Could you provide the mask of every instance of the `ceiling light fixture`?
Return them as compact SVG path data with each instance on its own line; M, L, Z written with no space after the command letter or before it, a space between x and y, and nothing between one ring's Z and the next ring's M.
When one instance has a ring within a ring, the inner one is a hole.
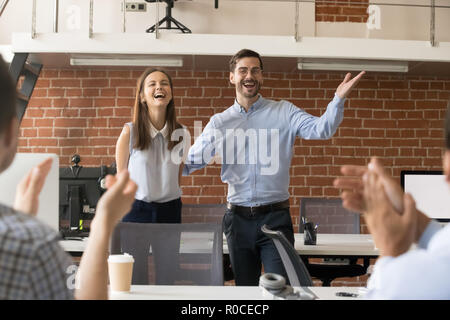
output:
M299 59L298 64L298 70L314 70L337 71L359 71L382 72L401 72L405 73L408 72L408 62L399 61L390 62L392 61L373 61L347 60L343 60L335 59L337 60L315 59Z
M183 67L183 59L180 57L163 57L159 58L100 58L70 58L70 65L75 66L150 66L173 67Z

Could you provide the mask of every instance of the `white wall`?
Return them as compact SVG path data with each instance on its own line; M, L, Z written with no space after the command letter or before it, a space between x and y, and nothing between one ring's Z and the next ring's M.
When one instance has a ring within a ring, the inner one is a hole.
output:
M294 35L295 1L257 1L219 0L219 9L214 9L214 0L179 0L175 4L172 15L195 33L275 35L289 36ZM381 30L368 30L364 23L333 23L321 22L315 23L314 3L300 3L299 34L305 36L377 38L382 39L429 40L430 8L388 6L380 6ZM0 20L0 44L10 44L12 32L31 32L31 14L32 0L11 0ZM59 32L67 32L88 33L89 0L60 0ZM94 0L94 33L113 33L122 32L122 17L121 8L122 0ZM147 3L147 12L128 12L126 16L126 33L141 33L156 21L156 3ZM53 32L53 0L39 0L37 7L37 32ZM450 41L450 9L436 9L436 41ZM70 30L68 24L73 23L75 15L69 11L75 5L80 9L79 30ZM383 0L384 3L429 4L429 0ZM159 19L165 15L165 3L159 3ZM450 5L449 0L437 0L436 5ZM371 0L372 3L379 3L379 0Z

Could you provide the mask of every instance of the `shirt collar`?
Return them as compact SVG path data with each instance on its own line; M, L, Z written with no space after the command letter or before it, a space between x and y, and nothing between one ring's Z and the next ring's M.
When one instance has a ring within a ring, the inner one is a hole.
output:
M158 133L162 133L160 134L165 138L167 138L169 131L169 127L168 129L167 121L164 126L161 130L157 130L150 121L150 134L152 139L155 138Z
M258 94L258 98L255 103L251 106L248 112L256 111L259 108L264 104L264 98L260 95L262 94ZM245 108L240 105L237 100L236 98L233 106L236 111L240 113L246 113Z

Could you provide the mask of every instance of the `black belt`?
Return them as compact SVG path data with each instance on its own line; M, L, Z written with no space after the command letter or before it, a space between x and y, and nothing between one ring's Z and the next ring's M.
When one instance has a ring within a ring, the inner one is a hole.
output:
M289 200L279 202L275 203L253 207L248 207L236 205L230 204L232 203L227 203L227 209L234 211L234 212L239 214L243 214L247 216L253 217L257 215L265 214L271 211L275 211L288 208L290 207Z

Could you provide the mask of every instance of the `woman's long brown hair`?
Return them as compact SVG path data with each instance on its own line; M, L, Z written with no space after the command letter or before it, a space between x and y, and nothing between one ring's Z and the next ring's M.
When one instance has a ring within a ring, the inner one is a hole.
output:
M177 122L175 109L174 98L173 94L174 94L172 79L166 71L155 68L150 68L145 70L139 78L137 82L136 94L134 106L133 124L136 129L133 133L135 142L134 148L141 150L147 149L151 145L150 124L150 117L148 108L146 103L142 103L143 91L144 83L147 76L154 72L160 72L166 75L168 79L172 93L172 98L166 108L166 122L168 126L169 133L168 134L168 149L172 150L175 145L182 141L181 137L179 141L172 141L171 138L172 132L177 129L182 128L181 124Z

